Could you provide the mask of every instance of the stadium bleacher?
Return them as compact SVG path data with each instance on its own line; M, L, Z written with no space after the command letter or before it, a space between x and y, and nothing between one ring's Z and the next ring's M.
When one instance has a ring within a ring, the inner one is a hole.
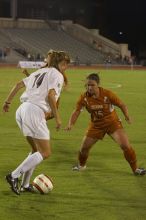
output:
M49 49L59 50L63 50L67 51L70 55L74 63L77 57L80 64L88 64L86 65L102 63L104 62L104 56L99 52L93 48L86 44L74 38L66 33L62 30L53 30L49 28L47 29L40 29L34 30L34 29L12 28L2 28L0 31L0 35L2 39L2 45L8 46L12 48L12 49L16 49L18 55L16 59L19 58L20 61L20 54L19 54L17 49L20 48L26 49L27 53L36 54L41 53L42 57L46 54ZM22 53L21 56L22 58Z

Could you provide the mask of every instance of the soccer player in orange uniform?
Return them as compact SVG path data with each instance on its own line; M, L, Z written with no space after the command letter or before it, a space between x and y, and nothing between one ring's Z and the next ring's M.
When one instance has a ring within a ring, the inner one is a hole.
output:
M120 108L124 115L127 122L131 124L131 120L128 111L127 107L114 93L108 90L98 86L100 81L98 74L92 72L87 78L86 87L87 89L85 93L81 95L77 103L76 108L73 112L69 120L66 130L71 130L72 126L74 125L82 110L84 107L88 111L91 116L91 121L89 125L88 129L82 143L81 148L78 155L79 163L77 166L73 167L73 169L78 171L86 169L86 163L89 153L89 152L92 147L99 139L103 139L104 135L107 134L117 143L118 143L123 151L125 158L128 162L134 174L139 175L144 175L146 172L146 170L142 168L138 168L135 151L130 144L127 136L123 128L121 121L118 116L114 108L115 105Z

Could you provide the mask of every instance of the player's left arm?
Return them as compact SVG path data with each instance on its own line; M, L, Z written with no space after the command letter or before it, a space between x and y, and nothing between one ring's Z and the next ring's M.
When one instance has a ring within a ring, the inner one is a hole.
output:
M10 107L10 105L13 99L20 89L25 87L25 85L23 81L18 82L14 87L13 87L3 105L3 110L4 112L8 112Z
M46 120L49 120L54 118L53 112L51 111L49 112L45 112L45 116ZM56 103L57 110L59 108L59 104L60 98L59 98Z
M52 112L53 111L49 112L45 112L45 116L46 120L49 120L54 118L54 116Z
M124 115L126 121L130 124L132 121L130 117L127 105L115 94L111 92L110 97L111 101L112 99L112 104L120 108L122 112Z
M126 104L121 101L119 107L123 113L125 117L125 119L130 125L132 121L130 116L129 115L128 108Z
M59 130L61 126L61 119L57 108L55 96L56 95L56 91L54 89L50 89L48 93L48 100L51 110L52 113L56 121L56 129Z

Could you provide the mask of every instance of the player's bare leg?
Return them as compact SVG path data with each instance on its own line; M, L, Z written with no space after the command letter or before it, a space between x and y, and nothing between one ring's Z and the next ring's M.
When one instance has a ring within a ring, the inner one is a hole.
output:
M51 154L51 150L50 141L49 140L35 139L34 140L35 142L37 147L37 151L39 151L43 158L43 159L47 159Z
M125 133L123 129L120 129L116 130L113 134L109 135L114 139L116 143L118 143L123 151L125 159L127 160L134 174L139 175L144 175L146 172L146 170L142 168L138 168L136 156L136 154L134 150L130 144L128 138L127 134Z
M78 171L86 169L86 164L89 154L90 150L92 147L97 141L97 139L94 139L90 137L85 136L83 139L82 143L81 148L78 155L79 164L78 165L73 167L73 170L76 171L76 170Z

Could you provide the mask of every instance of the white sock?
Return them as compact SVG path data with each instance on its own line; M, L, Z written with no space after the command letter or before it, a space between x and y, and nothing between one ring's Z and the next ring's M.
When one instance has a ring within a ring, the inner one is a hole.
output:
M37 165L42 162L43 158L41 154L38 152L37 152L33 154L28 156L13 172L11 174L13 178L17 178L21 176L24 173L33 168Z
M34 166L33 168L32 168L24 173L23 173L22 177L21 186L26 187L24 188L28 188L30 184L30 179L35 168ZM28 157L34 153L30 152L28 156Z
M21 186L25 187L23 188L28 188L30 184L30 179L33 173L33 171L34 171L36 166L27 171L23 174L22 179Z

